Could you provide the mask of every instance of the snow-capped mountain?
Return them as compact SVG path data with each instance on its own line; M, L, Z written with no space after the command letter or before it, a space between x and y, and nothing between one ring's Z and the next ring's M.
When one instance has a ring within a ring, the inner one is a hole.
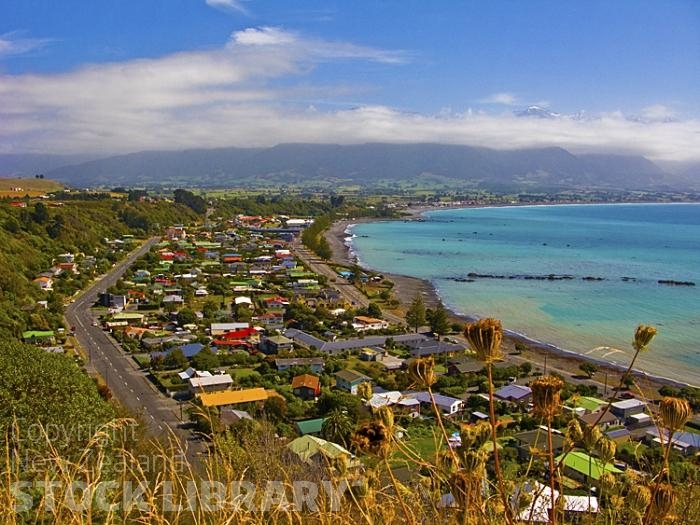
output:
M561 115L558 113L552 112L546 109L536 105L532 105L523 110L517 111L514 112L515 116L520 117L528 117L533 118L548 119L559 118Z

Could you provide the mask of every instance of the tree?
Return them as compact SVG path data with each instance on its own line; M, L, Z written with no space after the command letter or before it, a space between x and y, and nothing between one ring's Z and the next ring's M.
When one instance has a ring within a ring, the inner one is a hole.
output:
M354 429L354 424L351 418L345 410L339 409L335 409L328 413L322 425L321 432L322 438L341 445L347 447L350 440L350 436Z
M177 348L168 353L163 362L163 366L167 368L185 368L188 364L188 359L184 355L183 351L179 348Z
M220 361L217 355L211 351L209 347L203 347L192 359L192 365L196 370L209 371L216 369L220 366Z
M177 317L178 325L183 326L189 324L195 324L197 320L197 316L193 310L189 308L183 308L178 312Z
M431 331L439 336L437 338L450 332L450 325L446 310L441 302L438 302L436 308L432 311L429 319Z
M584 362L579 365L579 369L586 374L589 379L593 377L593 376L598 370L598 366L593 363L589 362Z
M406 314L406 322L409 327L413 328L417 334L419 328L426 323L426 312L425 305L421 296L418 292L412 302Z
M377 303L371 302L368 306L367 308L367 312L368 316L376 318L380 318L382 317L382 313L381 309Z
M287 402L281 397L277 396L273 396L265 400L264 405L264 411L268 419L269 420L274 423L284 422L287 411Z

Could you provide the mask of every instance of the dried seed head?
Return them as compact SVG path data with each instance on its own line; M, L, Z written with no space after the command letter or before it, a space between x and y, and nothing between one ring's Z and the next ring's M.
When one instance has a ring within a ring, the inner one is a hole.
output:
M500 348L503 336L503 328L500 320L492 318L485 318L469 324L465 327L464 334L471 348L475 353L478 360L488 364L501 360L502 357Z
M366 453L370 453L382 457L386 457L390 451L391 435L385 425L380 421L371 421L364 424L356 431L351 440L355 448L360 451Z
M357 386L357 393L361 399L366 401L370 399L373 395L371 383L367 382L363 382Z
M655 327L641 324L636 328L633 346L637 351L642 351L647 350L648 345L649 345L657 333L657 329Z
M643 514L651 502L651 492L647 486L639 484L633 484L627 493L625 500L630 509L639 514Z
M424 358L417 358L409 363L409 374L414 381L422 386L429 387L436 382L434 369L435 367L434 360L432 356Z
M596 444L596 448L601 459L605 464L612 462L615 456L616 450L616 446L615 442L608 438L602 437Z
M602 436L602 432L597 426L587 425L583 427L583 435L582 440L584 447L587 451L592 451L596 446L598 442Z
M660 404L659 411L663 427L672 432L680 430L684 427L689 418L692 414L692 410L689 403L686 399L671 397L664 397Z
M549 419L558 413L561 405L560 393L564 385L562 380L554 376L543 376L536 379L531 383L533 406L533 412L537 415L544 418Z
M660 484L653 496L651 504L652 508L651 510L654 517L660 520L664 518L671 510L675 502L676 498L675 493L672 486L664 483L665 484Z
M616 479L614 475L610 472L604 472L600 477L599 482L602 488L607 492L611 491L614 487L616 483Z
M569 440L573 443L582 441L583 437L583 432L579 423L578 419L571 419L567 425L566 435Z
M479 449L490 439L491 433L491 426L489 422L481 421L475 424L462 424L460 427L460 431L461 447L465 449Z
M394 414L391 408L385 405L379 408L376 413L377 418L382 422L389 432L390 434L393 433L394 425Z

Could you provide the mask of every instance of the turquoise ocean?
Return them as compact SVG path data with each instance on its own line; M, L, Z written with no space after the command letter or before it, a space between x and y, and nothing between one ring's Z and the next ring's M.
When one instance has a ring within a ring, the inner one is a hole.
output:
M635 367L650 374L700 386L700 204L614 204L608 205L554 205L455 209L426 212L420 221L383 221L351 225L348 230L348 244L362 266L373 270L425 279L433 285L445 305L457 313L471 317L495 317L502 320L506 329L554 347L625 366L629 362L634 329L641 323L656 326L659 332L649 351L639 357ZM668 281L685 284L663 284L658 281Z

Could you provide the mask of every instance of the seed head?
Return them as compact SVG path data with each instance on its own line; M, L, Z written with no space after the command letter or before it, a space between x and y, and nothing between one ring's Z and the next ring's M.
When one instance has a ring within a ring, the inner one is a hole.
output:
M602 437L596 444L596 448L601 459L605 464L612 462L615 456L616 450L616 446L615 442L608 438Z
M414 381L419 384L428 387L432 386L436 381L434 369L435 367L433 356L430 357L418 358L409 363L409 374Z
M351 440L355 448L360 451L366 453L370 453L382 457L386 457L390 450L391 435L383 422L374 420L364 424L356 431Z
M692 414L692 410L687 400L685 399L673 397L665 397L660 404L659 410L663 427L672 432L680 430L684 427L687 421Z
M503 336L503 328L500 320L492 318L484 318L469 324L465 327L464 334L471 348L476 354L478 360L488 364L498 361L502 359L501 348L500 348Z
M656 335L657 331L656 327L641 324L636 328L633 346L635 350L640 351L647 350L648 346Z
M533 412L537 415L544 418L549 419L558 413L561 405L560 393L564 385L562 380L554 376L541 376L531 383L533 406Z
M630 489L629 489L625 499L631 509L640 514L644 513L647 507L651 502L651 492L647 486L639 484L633 484Z
M675 502L676 498L673 488L671 485L664 483L659 486L653 496L651 504L652 506L652 513L658 520L662 520L671 510Z

